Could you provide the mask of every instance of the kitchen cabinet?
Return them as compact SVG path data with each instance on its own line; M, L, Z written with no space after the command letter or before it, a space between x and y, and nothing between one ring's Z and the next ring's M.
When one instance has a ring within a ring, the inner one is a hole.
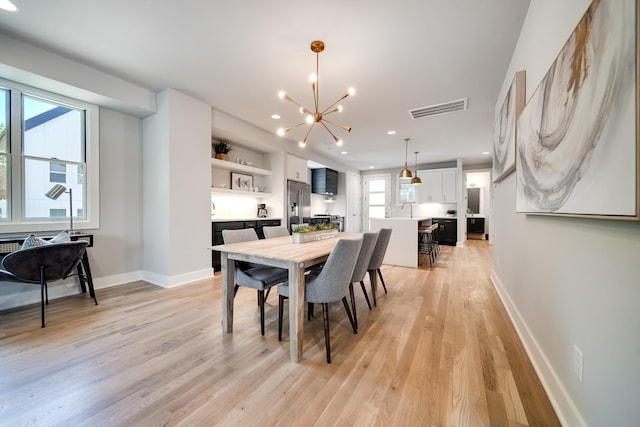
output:
M457 240L457 218L433 218L432 222L438 224L438 228L434 231L434 237L438 242L440 244L454 246L456 246Z
M457 197L456 168L449 169L442 169L424 170L418 171L418 175L421 179L423 183L419 186L418 195L418 203L453 203L457 201Z
M263 226L277 226L281 225L281 219L266 219L264 220L248 220L228 221L212 222L212 245L217 245L224 244L222 233L223 230L233 230L250 228L254 228L259 238L263 239L264 237ZM220 253L221 252L213 250L212 253L212 267L219 272L221 267Z
M309 183L309 176L307 165L307 160L298 157L287 153L287 179L307 183Z
M485 218L481 217L467 217L467 233L473 233L484 234Z

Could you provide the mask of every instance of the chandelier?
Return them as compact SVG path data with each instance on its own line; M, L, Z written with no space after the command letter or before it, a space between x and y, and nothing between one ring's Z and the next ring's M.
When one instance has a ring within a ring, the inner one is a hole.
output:
M340 98L323 110L319 110L319 92L318 63L319 53L324 50L324 42L316 40L311 43L310 47L312 52L316 53L316 74L310 77L314 100L314 109L312 111L304 107L293 99L284 91L279 92L279 97L291 102L299 107L300 113L307 115L304 121L288 128L280 128L276 131L279 136L283 136L290 131L306 123L310 125L303 139L298 142L301 147L305 147L308 136L316 124L321 124L332 137L338 146L342 145L342 141L329 129L328 124L338 127L348 132L351 132L351 127L338 124L325 118L330 114L342 111L342 107L337 104L344 99L354 94L356 90L349 88Z

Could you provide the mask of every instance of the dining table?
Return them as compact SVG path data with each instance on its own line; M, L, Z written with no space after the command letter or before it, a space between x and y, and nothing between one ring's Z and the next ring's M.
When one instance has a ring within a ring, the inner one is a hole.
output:
M341 232L332 237L303 243L294 243L292 236L287 236L212 246L211 249L221 252L222 328L224 333L233 333L233 317L234 303L235 265L237 261L242 261L288 269L289 297L289 315L290 359L297 364L303 357L303 333L305 270L310 267L325 262L339 239L350 239L361 238L362 234ZM373 287L378 286L373 275L374 279Z

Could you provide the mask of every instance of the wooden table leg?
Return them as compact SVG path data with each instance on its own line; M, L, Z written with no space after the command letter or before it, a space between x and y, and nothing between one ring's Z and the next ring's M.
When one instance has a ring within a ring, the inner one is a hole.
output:
M234 294L235 268L235 261L228 258L228 254L225 252L221 252L221 268L222 290L222 324L223 332L230 333L233 331L233 316Z
M291 361L297 363L301 361L303 357L303 337L304 291L305 280L304 277L304 264L292 263L289 266L289 317L290 339L290 357Z

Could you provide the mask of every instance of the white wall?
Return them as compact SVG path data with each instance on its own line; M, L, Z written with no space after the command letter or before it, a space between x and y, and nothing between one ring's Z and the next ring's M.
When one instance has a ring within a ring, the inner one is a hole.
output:
M616 426L640 425L640 365L640 312L638 305L640 298L640 224L620 221L561 218L515 214L516 173L494 186L494 257L492 277L506 304L558 414L565 425ZM533 0L498 99L502 99L515 71L526 70L526 91L528 100L589 4L588 0L561 2L554 0ZM582 384L573 373L573 345L578 346L584 355L584 376Z
M158 112L143 121L143 223L145 280L163 286L173 286L190 281L201 279L211 275L210 253L208 248L211 244L210 205L210 145L211 111L209 106L172 89L166 89L158 94Z

